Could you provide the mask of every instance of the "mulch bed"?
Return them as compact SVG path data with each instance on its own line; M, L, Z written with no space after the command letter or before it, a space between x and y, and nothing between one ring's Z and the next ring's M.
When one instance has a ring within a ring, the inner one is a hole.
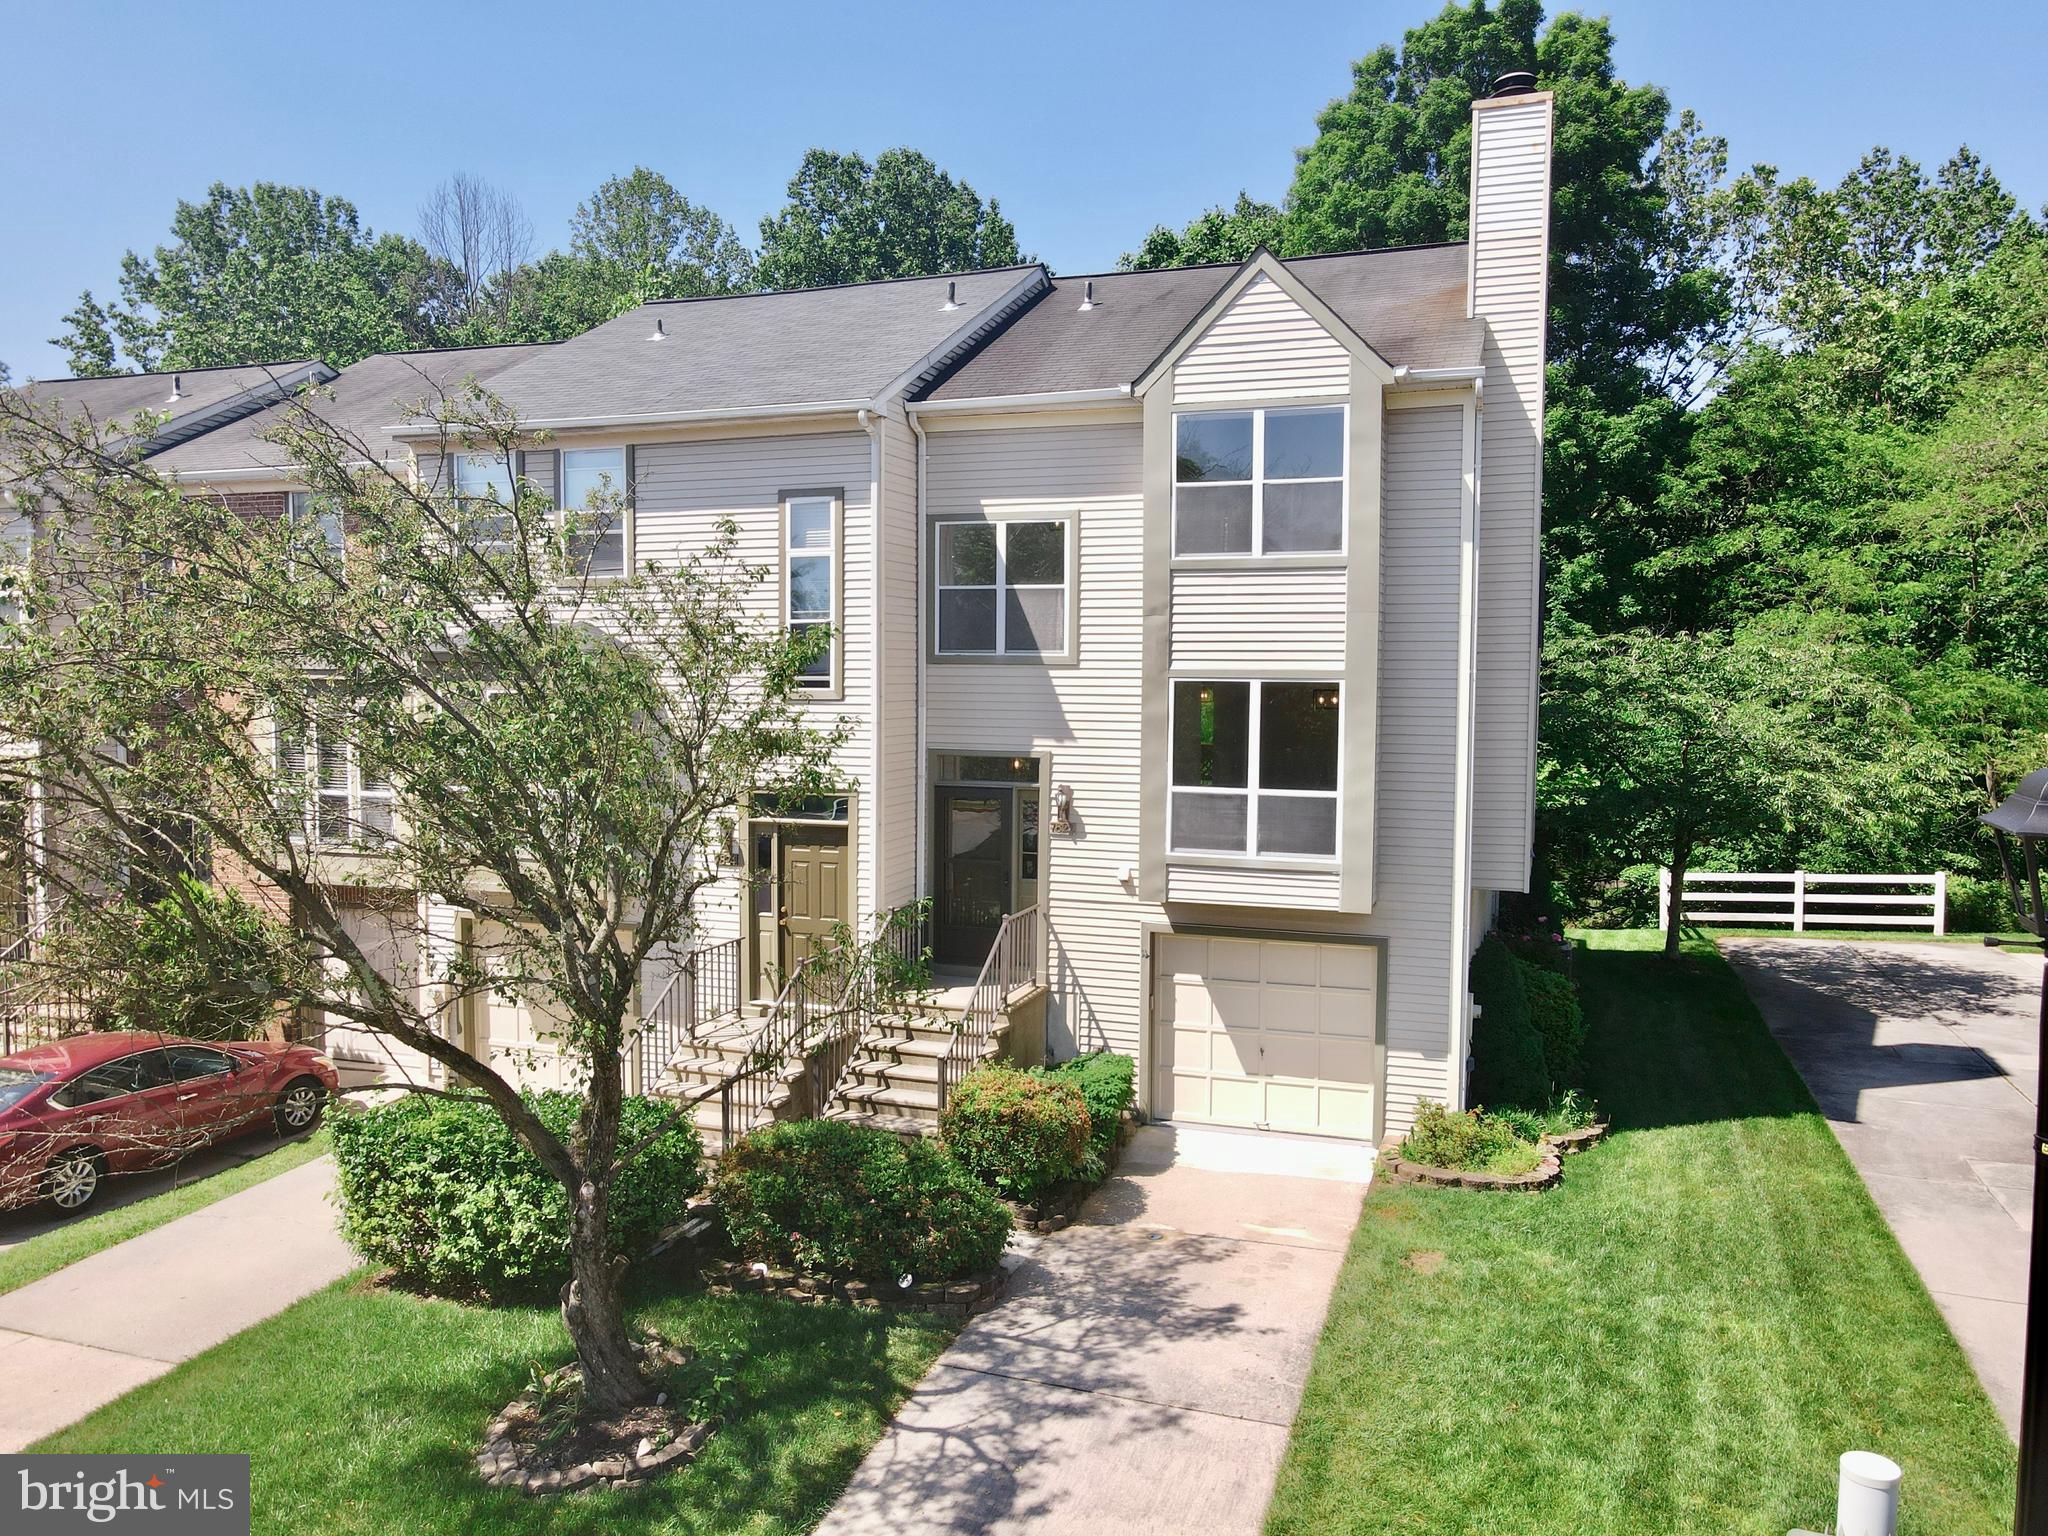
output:
M1564 1158L1597 1142L1609 1132L1609 1122L1600 1121L1577 1130L1543 1137L1539 1144L1542 1156L1536 1168L1520 1175L1504 1175L1478 1171L1442 1168L1409 1161L1398 1154L1403 1137L1391 1137L1382 1143L1375 1177L1390 1183L1482 1190L1534 1191L1550 1188L1562 1180Z
M1000 1268L951 1280L913 1281L908 1287L897 1282L848 1279L804 1274L792 1269L737 1259L704 1267L699 1273L712 1295L747 1293L774 1295L808 1305L837 1300L864 1309L920 1313L960 1319L993 1305L998 1298L1005 1278Z
M544 1378L545 1392L535 1387L515 1398L487 1428L475 1463L486 1484L534 1495L561 1493L598 1485L631 1486L688 1463L711 1435L710 1424L689 1422L685 1408L662 1399L604 1418L586 1418L578 1411L581 1399L580 1367L572 1362ZM645 1368L654 1377L691 1362L690 1350L650 1338L639 1346ZM550 1410L543 1401L560 1391L560 1406Z

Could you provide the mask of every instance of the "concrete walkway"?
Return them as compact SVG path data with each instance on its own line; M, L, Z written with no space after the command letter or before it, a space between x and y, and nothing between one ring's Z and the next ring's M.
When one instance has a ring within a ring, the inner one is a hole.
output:
M1014 1270L1002 1303L969 1323L866 1458L818 1536L913 1536L943 1532L1125 1532L1258 1533L1337 1274L1370 1172L1370 1153L1362 1145L1191 1128L1147 1127L1127 1147L1119 1172L1090 1198L1079 1224L1044 1240Z
M0 1298L0 1453L18 1450L337 1279L357 1263L337 1234L334 1208L326 1198L335 1178L331 1159L323 1157L109 1248Z
M2041 956L1961 944L1890 944L1813 940L1725 939L1721 943L1939 1305L2010 1431L2017 1435L2031 1224L2031 1145L2040 1075L2037 1028L2042 968Z

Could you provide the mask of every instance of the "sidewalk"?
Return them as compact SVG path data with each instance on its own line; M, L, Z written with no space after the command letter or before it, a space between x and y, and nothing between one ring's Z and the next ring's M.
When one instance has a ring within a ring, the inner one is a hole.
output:
M336 1232L331 1159L322 1157L87 1258L0 1298L0 1453L19 1450L337 1279L357 1263Z
M1259 1531L1348 1238L1359 1213L1372 1154L1364 1145L1265 1134L1146 1127L1127 1149L1119 1172L1091 1197L1077 1226L1049 1237L1014 1269L1000 1305L972 1320L919 1386L819 1529L819 1536L916 1536L944 1532L1100 1533L1122 1531L1252 1536Z

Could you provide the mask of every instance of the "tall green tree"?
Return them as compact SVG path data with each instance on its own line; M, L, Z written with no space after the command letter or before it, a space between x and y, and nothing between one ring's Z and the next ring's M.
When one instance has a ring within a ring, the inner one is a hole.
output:
M460 278L415 240L366 228L351 202L306 188L267 183L237 189L216 182L201 203L179 202L172 221L172 241L146 257L131 251L122 259L121 301L103 306L89 291L66 319L66 331L52 343L65 348L78 372L108 372L121 360L141 370L242 364L314 357L342 367L374 352L433 344L460 307Z
M626 175L609 178L577 208L571 222L571 256L613 270L638 285L642 299L689 297L744 291L754 285L754 259L731 225L716 213L691 202L664 175L640 165Z
M955 179L913 148L884 150L871 165L862 155L815 148L807 152L789 184L785 208L762 221L758 277L763 288L788 289L1007 266L1022 261L1014 230L993 197L985 202L967 182Z
M1213 207L1178 232L1164 225L1155 226L1136 251L1124 254L1117 264L1122 270L1137 270L1244 261L1262 247L1277 250L1284 249L1284 213L1274 205L1255 201L1242 189L1231 208Z

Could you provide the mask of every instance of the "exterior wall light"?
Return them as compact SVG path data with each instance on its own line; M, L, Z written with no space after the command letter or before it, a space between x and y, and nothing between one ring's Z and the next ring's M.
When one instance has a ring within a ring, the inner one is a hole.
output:
M1050 798L1049 830L1056 834L1067 834L1071 832L1072 791L1068 784L1058 784L1053 787Z

